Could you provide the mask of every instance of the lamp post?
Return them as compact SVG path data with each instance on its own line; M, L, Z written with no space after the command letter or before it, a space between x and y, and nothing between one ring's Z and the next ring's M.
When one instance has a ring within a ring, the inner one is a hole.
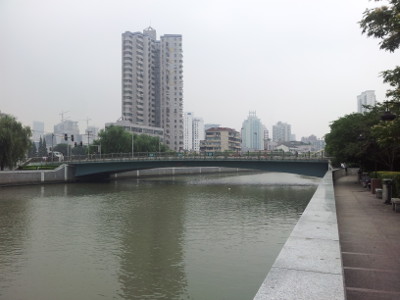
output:
M134 147L134 140L133 131L132 134L132 158L136 155L134 155L135 153L134 150L135 152Z
M54 149L54 145L53 141L54 137L54 133L52 133L52 154L51 159L53 163L54 152L53 149Z

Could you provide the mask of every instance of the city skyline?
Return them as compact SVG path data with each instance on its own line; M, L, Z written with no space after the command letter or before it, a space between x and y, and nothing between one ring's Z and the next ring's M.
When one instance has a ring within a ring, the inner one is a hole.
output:
M205 123L217 123L240 131L242 121L249 111L255 111L269 130L278 120L290 124L298 139L313 134L320 137L329 132L329 123L349 113L356 112L355 99L363 90L375 90L378 102L382 102L387 86L383 84L379 73L396 65L396 55L379 50L378 41L362 35L358 24L365 9L382 4L368 1L326 1L308 0L307 5L291 0L274 3L266 1L205 1L195 3L173 0L168 2L150 1L141 3L123 0L116 4L112 1L47 1L5 0L0 3L0 36L2 40L0 51L0 110L14 116L25 125L32 126L33 121L44 121L47 132L60 121L60 113L67 112L66 118L83 122L90 118L90 125L103 128L106 123L117 121L121 114L121 56L121 32L137 31L150 26L163 33L181 34L183 38L184 102L183 111L191 111L203 118Z

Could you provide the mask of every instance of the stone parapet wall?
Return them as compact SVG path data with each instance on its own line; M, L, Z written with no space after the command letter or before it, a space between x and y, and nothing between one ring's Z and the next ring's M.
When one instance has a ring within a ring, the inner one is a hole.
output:
M342 262L340 249L332 171L328 171L321 181L316 191L292 232L281 251L255 297L254 300L280 299L293 300L303 299L312 300L344 300L345 296L343 280Z

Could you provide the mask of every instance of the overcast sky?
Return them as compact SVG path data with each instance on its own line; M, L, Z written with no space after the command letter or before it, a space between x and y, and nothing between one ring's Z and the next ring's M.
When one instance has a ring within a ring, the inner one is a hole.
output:
M33 121L44 121L46 131L51 131L65 111L64 118L79 122L82 134L87 124L103 128L105 123L116 121L121 115L121 34L126 31L141 31L150 25L157 30L157 37L164 34L182 34L184 62L184 111L189 111L204 119L205 123L216 123L239 130L249 111L256 111L257 115L270 131L277 121L289 123L297 139L314 134L319 138L329 132L329 124L340 117L356 111L356 96L366 90L375 90L378 101L383 101L388 87L382 83L380 72L394 67L398 60L398 53L389 53L379 49L379 41L362 35L358 24L366 8L383 4L362 0L225 0L141 0L0 0L0 111L11 114L24 124L31 126Z

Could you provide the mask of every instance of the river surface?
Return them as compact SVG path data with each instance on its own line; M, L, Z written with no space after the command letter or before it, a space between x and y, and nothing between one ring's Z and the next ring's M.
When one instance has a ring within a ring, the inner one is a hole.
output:
M119 180L114 182L83 184L62 184L0 188L0 299L4 300L139 299L249 300L253 298L286 240L315 191L320 179L289 174L273 173L250 174L242 173L232 175L222 174Z

